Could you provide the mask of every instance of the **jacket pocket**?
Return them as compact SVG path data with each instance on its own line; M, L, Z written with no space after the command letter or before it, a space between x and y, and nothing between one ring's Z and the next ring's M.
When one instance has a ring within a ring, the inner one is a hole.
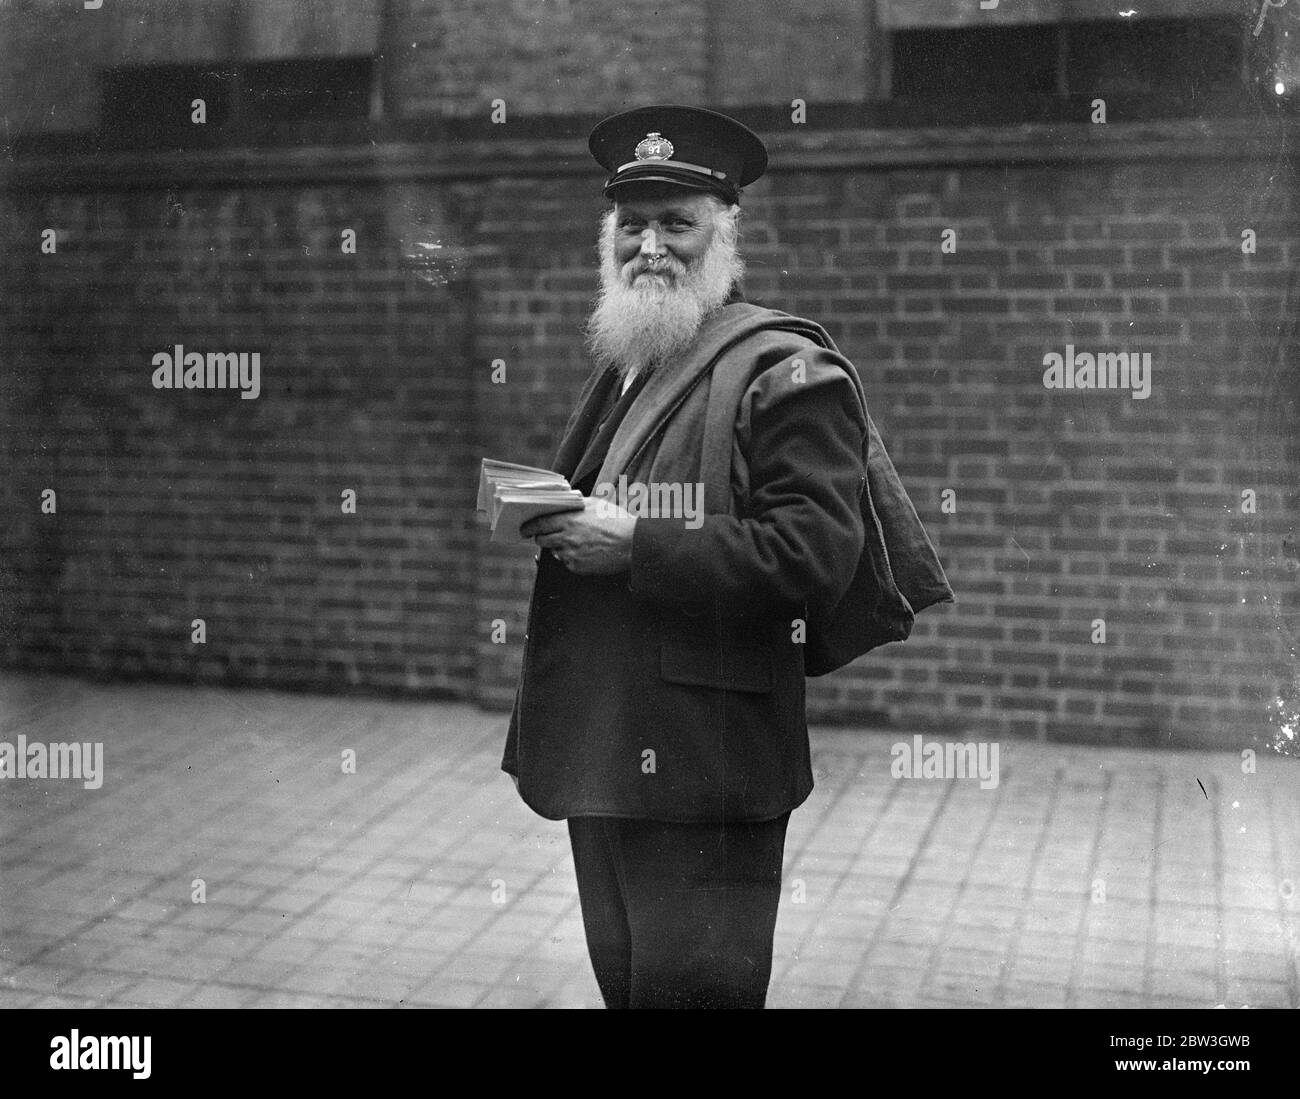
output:
M770 692L774 685L773 657L771 651L765 648L730 648L677 642L660 644L660 676L664 681L734 691L760 693Z

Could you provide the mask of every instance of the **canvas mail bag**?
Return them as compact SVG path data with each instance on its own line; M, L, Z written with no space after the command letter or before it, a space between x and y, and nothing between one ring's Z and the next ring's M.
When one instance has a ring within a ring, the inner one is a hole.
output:
M867 410L865 393L855 367L838 350L828 334L818 323L742 301L726 304L706 320L689 352L669 369L654 372L627 413L613 439L596 481L611 484L624 472L630 480L643 479L646 459L676 414L707 379L709 383L698 480L704 485L704 514L738 514L732 487L734 429L743 396L768 350L790 348L792 334L816 344L853 381L868 427L860 503L865 532L864 546L847 593L833 609L808 608L804 674L814 677L828 674L880 645L908 638L917 613L939 602L956 602L940 562ZM575 424L603 372L599 367L588 379L566 431L566 439L576 438ZM572 446L562 445L553 468L570 471L578 459Z
M808 610L804 671L810 678L828 674L878 646L908 639L917 613L940 602L956 602L942 566L867 409L864 389L856 369L819 324L787 314L751 306L742 331L719 354L712 365L701 469L706 512L738 513L732 490L733 431L743 394L751 383L755 364L763 360L764 346L789 345L786 332L807 338L829 351L855 384L868 427L860 504L865 534L864 546L850 586L838 605L829 611Z

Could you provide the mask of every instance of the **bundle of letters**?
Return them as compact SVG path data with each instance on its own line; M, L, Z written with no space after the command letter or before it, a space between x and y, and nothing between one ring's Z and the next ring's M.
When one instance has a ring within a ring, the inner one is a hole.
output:
M485 458L482 463L477 503L477 510L489 516L493 542L520 541L519 527L528 520L539 516L581 509L585 506L582 493L572 488L564 477L552 471Z

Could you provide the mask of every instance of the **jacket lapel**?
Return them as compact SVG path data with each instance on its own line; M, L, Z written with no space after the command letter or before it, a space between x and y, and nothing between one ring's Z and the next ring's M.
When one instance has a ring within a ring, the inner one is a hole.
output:
M570 483L575 487L584 480L587 474L597 471L602 464L605 455L623 417L634 402L646 380L641 377L633 379L628 389L623 393L621 380L603 390L609 395L599 404L599 409L609 408L602 416L598 410L599 421L592 430L574 472L569 477Z
M597 366L589 376L578 396L550 468L573 482L574 473L592 433L595 429L611 387L618 383L618 373L612 369Z
M753 317L768 311L744 302L732 302L721 307L705 321L691 346L673 363L655 370L628 411L613 439L597 478L597 483L616 482L619 475L628 469L640 451L705 375L717 356L726 346L745 335L751 327Z

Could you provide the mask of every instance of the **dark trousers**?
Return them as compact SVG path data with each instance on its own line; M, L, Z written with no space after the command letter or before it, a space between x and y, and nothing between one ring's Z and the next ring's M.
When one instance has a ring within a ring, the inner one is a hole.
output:
M623 818L575 817L568 820L586 939L598 985L608 1008L763 1008L769 983L788 814L768 821L715 824L685 824Z

